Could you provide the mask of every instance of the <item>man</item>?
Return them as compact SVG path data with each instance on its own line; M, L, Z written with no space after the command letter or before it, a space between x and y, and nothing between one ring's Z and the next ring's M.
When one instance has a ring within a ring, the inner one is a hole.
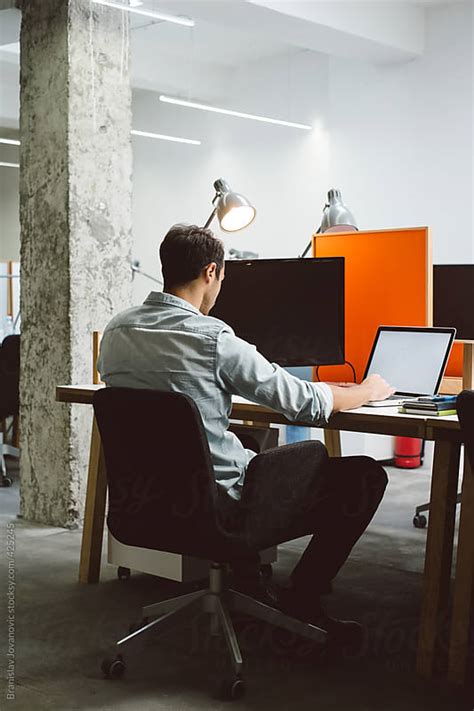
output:
M185 393L194 399L200 411L209 443L219 495L218 499L223 525L242 531L256 551L272 543L316 532L292 574L290 587L280 595L279 605L289 613L318 625L343 638L353 632L356 624L330 619L321 608L320 596L330 588L333 579L372 518L382 498L387 482L385 471L375 461L365 457L328 458L324 445L315 441L299 443L258 454L244 447L236 436L228 430L232 394L241 395L284 414L289 420L327 421L332 412L361 406L370 400L386 398L395 391L379 376L372 375L359 385L335 385L302 381L266 360L252 345L238 338L227 324L208 315L216 301L224 278L224 246L209 229L176 224L169 230L160 247L164 286L163 293L152 292L141 306L130 308L112 319L103 335L98 366L103 381L109 386L147 388ZM256 563L234 570L239 588L256 595L260 594Z

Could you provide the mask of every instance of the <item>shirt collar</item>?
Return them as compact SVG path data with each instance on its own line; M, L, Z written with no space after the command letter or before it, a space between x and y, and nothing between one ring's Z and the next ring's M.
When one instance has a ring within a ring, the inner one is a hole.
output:
M144 304L153 304L155 305L160 304L171 305L191 312L195 314L202 315L200 311L187 301L172 294L152 291L148 296L144 302Z

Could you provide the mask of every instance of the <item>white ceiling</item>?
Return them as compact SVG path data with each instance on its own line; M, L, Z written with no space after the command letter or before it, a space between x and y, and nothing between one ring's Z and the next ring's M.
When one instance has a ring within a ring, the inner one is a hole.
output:
M186 28L166 22L150 22L143 18L135 16L132 21L132 60L145 56L158 53L184 61L191 61L228 67L234 67L246 62L268 57L285 51L289 45L265 36L250 35L238 29L226 27L225 29L216 24L200 20L194 28Z
M438 6L452 4L458 0L327 0L305 2L282 0L153 0L145 0L143 7L191 16L197 21L193 29L134 15L131 19L132 83L135 87L170 93L186 94L205 101L213 101L231 79L233 71L237 71L248 63L279 55L290 58L302 50L318 51L380 62L409 60L421 55L423 46L424 12L421 6ZM16 125L18 120L18 80L20 11L11 9L0 11L0 125ZM302 9L299 15L292 16L292 8Z

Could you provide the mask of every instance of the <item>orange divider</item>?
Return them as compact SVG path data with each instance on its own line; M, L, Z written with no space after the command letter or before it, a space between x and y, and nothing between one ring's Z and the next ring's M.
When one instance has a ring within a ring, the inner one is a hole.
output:
M426 326L432 324L432 267L430 235L427 227L415 228L318 234L313 236L313 257L345 257L345 358L354 365L358 383L362 379L377 329L380 325L411 326ZM318 373L320 380L333 381L352 381L351 369L347 366L320 366Z

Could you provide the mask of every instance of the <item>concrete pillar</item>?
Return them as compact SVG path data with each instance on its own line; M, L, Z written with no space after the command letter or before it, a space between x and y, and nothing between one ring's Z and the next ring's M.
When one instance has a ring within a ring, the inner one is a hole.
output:
M56 384L91 383L91 331L103 329L111 315L131 304L130 258L131 254L131 97L129 71L129 29L127 13L94 4L87 0L23 0L21 38L21 154L20 180L22 349L21 356L21 512L26 519L66 527L77 527L83 511L92 412L90 407L55 403Z

